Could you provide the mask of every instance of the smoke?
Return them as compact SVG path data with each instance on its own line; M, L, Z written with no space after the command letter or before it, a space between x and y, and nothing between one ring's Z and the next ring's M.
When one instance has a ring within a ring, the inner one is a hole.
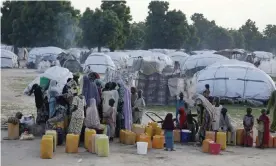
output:
M68 12L58 13L56 20L57 21L58 33L59 31L58 38L58 42L62 47L63 48L67 48L74 47L78 44L78 40L80 39L82 31L80 27L79 26L78 27L79 23L78 19L73 17L71 13Z

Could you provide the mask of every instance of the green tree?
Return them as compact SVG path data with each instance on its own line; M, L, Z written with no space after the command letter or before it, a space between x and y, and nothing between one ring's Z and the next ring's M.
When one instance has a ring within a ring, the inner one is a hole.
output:
M101 47L105 46L109 47L110 50L113 51L119 47L122 39L122 38L119 37L122 36L123 30L123 25L122 23L114 12L110 10L106 10L96 9L94 12L89 9L86 9L81 20L81 24L83 27L84 42L83 43L84 45L90 47L88 48L94 47L98 47L98 51L101 52Z
M145 36L145 23L143 22L138 22L140 23L135 23L131 24L130 29L130 33L129 37L128 37L124 48L127 49L142 49L144 44Z
M189 32L188 35L189 33L188 40L186 42L184 47L188 52L194 50L192 49L197 49L199 47L200 39L197 35L197 28L193 25L189 25L188 30L189 28Z
M207 32L207 36L206 41L208 43L209 49L219 50L223 49L232 48L234 43L233 39L230 33L225 29L221 27L213 27Z
M101 8L104 11L108 11L108 10L112 11L117 14L118 19L122 22L123 28L123 33L117 38L119 38L118 43L119 41L118 46L119 48L123 48L123 47L125 44L127 39L130 34L130 22L132 19L132 17L130 13L130 8L126 5L126 1L124 0L122 1L102 1Z
M21 11L21 16L19 19L15 19L12 24L12 34L10 35L13 45L32 47L47 46L51 45L61 47L70 47L71 42L67 40L73 40L63 35L66 33L67 27L64 26L69 26L69 23L73 23L72 27L76 27L74 26L77 25L77 20L79 16L79 10L75 10L71 5L71 2L65 1L26 1ZM61 20L62 19L70 19L68 20Z
M4 44L12 45L12 42L10 36L13 32L13 28L12 27L13 21L19 20L21 16L21 12L24 7L25 3L24 1L5 1L2 3L1 12L2 13L1 20L1 42L6 43Z
M185 14L184 14L180 11L172 10L174 11L168 11L166 15L165 29L166 37L166 48L173 49L179 49L184 47L184 44L187 40L188 42L189 34L189 27Z
M168 10L169 6L169 3L165 1L151 1L149 4L148 8L149 10L148 15L146 19L146 31L145 48L165 48L166 46L166 33L167 35L166 28L166 14Z
M230 29L232 30L229 30L230 33L233 39L233 47L236 48L244 49L245 47L245 39L242 33L236 30Z
M265 44L266 42L266 50L271 52L276 53L276 25L272 25L270 24L268 25L267 25L263 33L264 35L264 37L266 41Z

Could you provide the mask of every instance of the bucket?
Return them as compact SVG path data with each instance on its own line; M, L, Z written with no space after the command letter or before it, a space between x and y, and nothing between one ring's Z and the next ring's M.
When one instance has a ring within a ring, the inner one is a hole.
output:
M137 142L137 154L144 155L146 155L147 154L148 144L147 142Z
M50 81L48 78L44 77L40 77L40 85L42 89L47 89Z
M191 135L191 131L187 130L181 130L181 143L188 143L190 141Z

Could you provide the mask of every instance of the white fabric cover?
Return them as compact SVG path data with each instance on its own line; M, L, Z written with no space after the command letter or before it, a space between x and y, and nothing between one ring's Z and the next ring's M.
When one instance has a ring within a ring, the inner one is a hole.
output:
M179 61L184 61L186 58L190 56L190 55L183 52L181 52L177 51L177 52L170 53L169 55L171 59L175 62L176 61L181 62Z
M110 57L116 66L117 69L124 68L128 67L127 66L127 61L130 57L129 55L123 52L107 52L109 53L105 53L109 56L110 56Z
M194 50L196 51L192 51L192 54L196 55L205 54L211 54L217 52L214 50Z
M100 74L104 74L106 71L106 69L113 70L115 70L116 67L114 63L110 57L110 56L107 55L103 53L93 53L89 55L85 62L85 70L88 70L88 67L90 67L90 71L92 71L96 72Z
M30 91L30 90L34 84L39 84L40 82L40 77L45 77L52 80L56 80L58 84L57 83L57 88L59 93L62 93L62 90L64 86L67 82L68 77L69 78L73 78L73 76L71 72L67 69L62 67L56 66L55 66L48 69L43 73L38 76L25 88L24 92L25 94Z
M130 51L126 52L128 53L130 57L127 61L127 66L131 66L133 65L133 61L138 59L138 57L143 57L150 56L151 52L152 51L142 50L132 50L134 51Z
M215 63L211 65L212 67L226 65L240 65L244 66L255 67L254 64L243 61L241 61L234 59L230 59L228 60L223 60Z
M220 55L209 53L205 53L203 54L190 56L183 61L180 62L180 67L182 72L188 70L198 67L206 67L219 61L226 60L228 60L229 59L225 57Z
M28 63L32 62L34 63L36 62L36 58L39 57L43 57L49 55L56 55L56 56L61 53L66 51L63 50L63 49L56 47L36 47L38 48L34 48L29 52Z
M50 68L51 64L49 61L42 61L38 64L38 67L37 71L41 73L45 72L46 70Z
M254 51L253 53L255 54L256 58L260 59L261 60L269 60L274 58L276 56L272 54L273 53L262 51Z
M11 68L18 67L17 58L18 58L17 55L16 56L13 52L3 49L1 49L1 68Z
M273 77L276 77L276 59L272 59L269 61L261 61L261 63L259 67L258 68L262 70L269 75Z
M270 96L272 91L275 90L275 85L271 77L261 70L255 67L251 67L246 65L234 64L225 64L220 66L216 65L214 66L212 65L199 72L197 75L197 80L196 89L198 93L202 93L205 88L205 84L209 84L210 88L211 96L223 97L227 97L231 98L238 97L245 99L252 99L267 100Z

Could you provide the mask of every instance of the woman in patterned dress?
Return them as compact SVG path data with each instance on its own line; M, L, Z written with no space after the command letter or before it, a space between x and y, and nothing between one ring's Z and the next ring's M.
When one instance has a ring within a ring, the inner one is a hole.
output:
M72 114L68 130L68 133L81 134L82 129L85 116L84 115L84 108L86 105L86 103L82 96L78 96L76 91L72 93L74 94L74 96L71 107L71 110Z

